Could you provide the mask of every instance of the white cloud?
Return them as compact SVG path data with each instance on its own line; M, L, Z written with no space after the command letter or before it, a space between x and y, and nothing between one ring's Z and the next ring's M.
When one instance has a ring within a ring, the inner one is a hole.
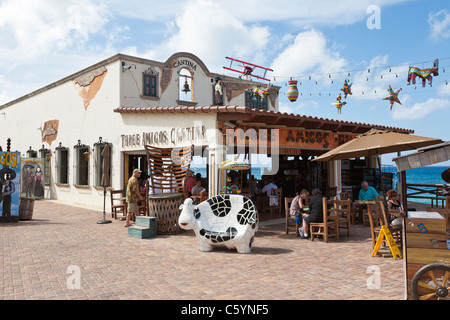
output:
M341 71L347 64L346 60L339 55L339 53L331 50L327 47L327 40L322 32L312 29L312 30L299 33L291 44L284 49L275 59L271 66L278 77L293 77L303 75L309 71L316 73L326 73L330 70L337 71Z
M383 56L375 56L363 70L356 73L352 79L353 84L352 86L353 98L361 100L379 100L389 96L388 90L390 85L394 91L395 91L401 88L407 76L408 68L406 64L401 66L393 67L388 67L389 58L388 54Z
M430 35L431 39L436 40L445 39L450 38L450 14L445 8L436 13L432 12L429 13L428 22L430 29Z
M421 103L417 103L413 105L413 106L409 108L405 107L395 108L393 110L392 118L395 120L421 120L425 118L429 114L437 110L445 110L450 108L450 100L444 99L431 98L426 101Z
M73 1L41 0L28 1L24 0L8 0L2 2L0 6L0 41L1 45L0 60L5 63L12 61L19 63L42 56L48 53L64 49L76 43L81 44L86 42L91 34L98 32L107 20L106 11L103 5L97 5L88 0Z
M269 39L270 33L268 27L256 24L248 25L237 19L223 7L212 1L206 0L197 0L193 3L191 2L182 6L181 14L176 17L175 22L175 32L154 51L159 53L161 61L167 58L174 53L182 51L186 52L190 52L198 56L208 67L210 71L219 72L225 63L225 57L228 56L244 60L249 59L254 63L263 63L264 58L263 49L265 49ZM217 60L220 56L223 60Z
M446 82L445 82L437 88L438 95L441 96L450 96L450 85L447 80Z
M304 114L306 110L308 113L312 110L310 109L315 109L319 108L319 103L316 101L311 100L307 101L302 101L300 96L299 99L295 102L280 102L279 107L279 111L282 112L296 114Z
M366 19L371 15L367 13L367 8L372 5L377 5L381 7L390 6L410 1L411 0L340 0L337 6L335 0L323 0L319 1L301 0L292 1L290 0L214 0L214 3L223 11L227 11L235 18L245 23L250 22L262 21L269 22L281 22L298 26L310 28L313 26L329 26L350 25L362 20ZM171 0L169 5L163 1L153 1L129 0L125 2L120 0L108 0L102 2L106 3L119 15L129 18L163 22L172 19L186 4L186 0ZM197 5L197 1L189 1L188 6L195 9ZM150 6L152 10L148 9Z

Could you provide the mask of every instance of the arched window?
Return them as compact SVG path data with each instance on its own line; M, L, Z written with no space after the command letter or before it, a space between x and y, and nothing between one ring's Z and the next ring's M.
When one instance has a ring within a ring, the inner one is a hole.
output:
M190 101L192 102L194 97L193 92L193 74L188 69L184 68L180 70L178 82L179 82L179 100L186 101Z
M55 149L56 157L56 170L57 176L56 183L59 184L68 184L68 148L62 146L62 143L60 142L58 147Z

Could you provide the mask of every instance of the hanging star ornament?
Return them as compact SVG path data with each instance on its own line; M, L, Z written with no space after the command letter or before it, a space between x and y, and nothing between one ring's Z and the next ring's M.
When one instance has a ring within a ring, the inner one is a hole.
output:
M346 102L341 102L341 98L342 99L340 92L339 94L336 98L336 102L332 103L332 105L335 105L337 109L337 113L340 114L341 114L342 105L343 106L347 104Z
M352 95L351 89L352 83L350 84L349 85L347 79L346 81L345 79L343 88L339 89L344 93L344 97L346 100L347 96L348 95Z
M403 89L401 88L394 92L390 85L389 86L389 90L388 88L389 93L389 97L383 98L383 100L389 100L390 102L390 109L391 111L394 103L395 101L401 105L402 105L398 98L398 93Z

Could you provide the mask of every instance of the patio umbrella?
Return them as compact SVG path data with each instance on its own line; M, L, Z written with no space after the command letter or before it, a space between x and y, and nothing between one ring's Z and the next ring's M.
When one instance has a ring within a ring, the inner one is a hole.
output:
M110 163L110 151L109 144L106 143L101 153L102 159L103 157L102 165L102 169L101 186L103 186L104 190L104 197L103 216L103 220L97 222L98 224L102 224L111 223L111 220L105 220L105 215L106 193L106 188L111 185L110 184L110 177L109 173Z
M445 170L441 173L441 177L445 182L450 183L450 168Z
M223 170L248 170L251 168L250 164L249 164L244 161L240 161L236 158L235 156L233 160L227 160L220 163L219 168Z
M379 155L384 154L418 149L419 148L443 142L441 139L430 138L384 130L373 129L358 136L354 139L314 159L313 161L327 161L338 160L361 157L377 156L378 164L380 171L380 184L385 194L381 173L381 165Z

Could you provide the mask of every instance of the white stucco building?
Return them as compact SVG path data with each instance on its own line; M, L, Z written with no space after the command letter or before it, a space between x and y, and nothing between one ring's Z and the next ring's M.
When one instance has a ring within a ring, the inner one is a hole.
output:
M111 188L120 190L125 187L134 168L147 169L145 145L171 148L178 146L195 146L197 155L203 155L208 164L208 187L210 195L217 194L224 183L224 176L217 168L229 153L236 153L237 147L242 146L245 153L259 152L270 156L273 152L266 147L276 133L276 139L269 143L271 147L276 146L279 161L277 172L280 183L291 181L290 193L308 182L310 187L342 186L341 173L353 169L351 176L355 176L355 166L350 164L345 168L341 168L341 162L325 163L310 163L311 158L327 151L372 128L387 129L411 134L412 130L283 113L278 110L280 86L268 86L268 82L254 81L212 73L199 58L189 53L172 54L164 63L120 54L116 55L20 98L0 106L0 145L5 145L7 137L12 139L12 150L20 151L23 157L30 156L46 159L45 174L48 178L44 197L74 204L82 204L98 209L103 209L103 190L101 186L102 164L101 150L106 142L111 146L111 160L110 164ZM214 89L216 77L222 77L223 97L223 107L215 102ZM255 88L265 89L267 94L264 98L251 94ZM228 142L225 132L230 129L236 134ZM231 142L234 146L227 150L223 147ZM187 83L190 92L182 92ZM251 150L252 138L257 148ZM366 167L372 167L371 163L366 162ZM285 186L285 196L288 190Z
M267 89L267 84L211 73L199 58L189 53L175 53L163 63L120 54L116 55L38 90L1 106L0 130L2 139L12 138L12 150L20 151L23 157L31 156L46 159L46 174L49 179L45 189L45 198L56 199L75 204L79 203L101 209L104 189L100 187L101 173L101 152L104 142L111 145L111 188L123 189L134 168L146 169L144 144L149 144L162 147L184 146L194 144L198 146L214 146L217 142L217 112L200 112L166 113L166 107L184 107L197 110L215 105L214 96L215 77L222 77L223 104L241 106L251 103L267 110L278 111L278 87L270 87L270 97L262 101L250 99L248 91L257 86ZM158 113L117 112L127 108L138 110L159 109ZM181 92L186 83L191 92Z

